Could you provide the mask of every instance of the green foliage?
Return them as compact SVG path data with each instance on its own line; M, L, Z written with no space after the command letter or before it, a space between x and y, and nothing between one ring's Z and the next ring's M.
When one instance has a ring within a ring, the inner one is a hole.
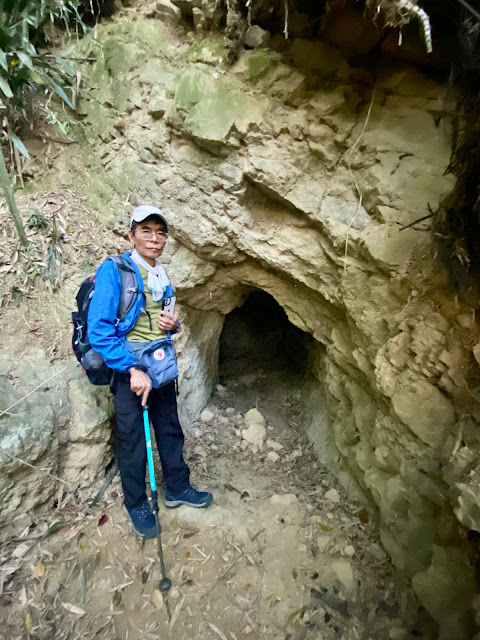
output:
M48 225L47 221L44 214L37 209L35 207L31 216L28 221L28 227L32 229L46 229Z
M0 0L0 99L11 128L15 129L19 119L26 116L25 106L29 101L35 89L41 89L47 94L55 94L71 108L75 108L75 85L76 72L68 60L61 56L48 54L45 46L46 28L56 21L61 21L67 30L72 16L77 19L76 24L81 24L77 11L77 0ZM26 149L15 135L11 135L12 140L21 154L28 155Z
M0 115L2 122L1 135L6 135L20 153L28 158L28 151L16 132L22 122L32 121L33 103L38 102L43 108L50 121L59 125L64 134L67 130L68 116L63 121L49 108L50 98L56 94L70 109L75 109L76 95L76 72L68 60L62 56L49 54L46 45L46 29L54 23L60 21L68 32L71 19L76 25L83 25L77 10L78 0L0 0ZM20 216L16 207L11 184L6 167L0 137L0 183L4 192L22 244L26 247L28 243ZM39 94L48 99L36 101Z
M23 295L22 291L16 287L13 287L11 291L12 300L15 307L17 307L20 305Z

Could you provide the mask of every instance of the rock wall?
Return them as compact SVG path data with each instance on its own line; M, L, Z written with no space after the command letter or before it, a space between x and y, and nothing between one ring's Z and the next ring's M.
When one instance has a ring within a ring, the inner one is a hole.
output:
M97 27L96 40L84 41L78 49L97 61L82 73L89 79L80 108L85 138L82 164L76 149L59 180L69 185L70 175L82 176L86 193L101 222L124 234L126 214L132 203L151 202L164 208L174 233L166 260L176 285L185 323L178 345L181 356L181 409L186 420L197 416L208 398L216 374L218 341L224 316L256 288L271 294L285 310L291 322L314 337L319 347L312 350L312 377L307 405L310 416L309 431L321 458L353 478L378 507L382 541L398 567L410 575L420 600L438 622L443 640L471 638L476 627L474 567L477 555L471 539L480 531L480 507L478 498L477 365L470 351L476 341L474 316L457 302L443 275L434 269L427 235L419 226L402 229L437 204L452 187L453 179L444 173L449 161L450 141L444 89L415 68L378 62L374 88L370 71L351 67L338 49L324 43L295 38L284 55L263 48L244 51L235 65L230 68L221 36L198 39L179 34L158 20L132 18ZM131 200L124 206L111 205L113 195ZM330 415L331 430L326 430L325 411Z
M93 388L79 371L75 358L51 365L41 349L31 349L28 354L19 360L2 353L0 358L0 523L4 526L45 504L50 506L65 493L70 493L82 487L89 487L102 476L111 456L110 442L113 405L111 399L101 387Z

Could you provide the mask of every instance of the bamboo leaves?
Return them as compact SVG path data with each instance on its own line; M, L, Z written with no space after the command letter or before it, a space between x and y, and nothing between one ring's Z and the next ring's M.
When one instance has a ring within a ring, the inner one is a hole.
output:
M0 67L1 67L6 71L8 71L7 60L5 52L1 49L0 50Z
M20 51L19 50L16 54L21 63L26 67L31 70L33 70L33 63L31 58L27 53Z
M6 98L11 98L13 97L13 93L11 88L8 82L4 77L0 75L0 88Z
M12 141L15 146L25 157L29 158L29 154L24 144L21 140L16 134L12 133L10 133L10 137Z
M19 153L28 158L29 154L25 145L17 134L25 119L25 101L30 100L38 101L52 122L62 123L49 109L45 96L55 95L71 109L75 109L77 85L77 74L71 64L62 57L49 54L39 43L45 42L44 28L51 22L58 20L63 23L68 33L70 28L69 23L70 17L75 15L82 27L76 8L79 0L27 0L0 0L0 107L3 112L3 135L12 142L16 166L20 167ZM0 150L0 184L3 189L8 205L22 244L26 247L28 243L21 219L15 204L12 185L6 166L2 148ZM52 257L52 265L58 262L57 251ZM30 91L37 86L41 86L41 92Z
M52 87L54 92L72 109L74 109L74 107L73 103L66 93L62 87L55 83L54 82Z

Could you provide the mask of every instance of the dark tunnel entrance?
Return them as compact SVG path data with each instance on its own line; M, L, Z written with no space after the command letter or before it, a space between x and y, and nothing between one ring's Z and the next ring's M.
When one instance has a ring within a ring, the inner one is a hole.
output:
M308 361L309 347L313 338L290 323L285 312L272 296L257 289L249 295L243 305L236 308L226 316L220 339L219 360L219 375L221 384L235 378L244 378L261 372L282 374L298 378L305 377L308 372Z

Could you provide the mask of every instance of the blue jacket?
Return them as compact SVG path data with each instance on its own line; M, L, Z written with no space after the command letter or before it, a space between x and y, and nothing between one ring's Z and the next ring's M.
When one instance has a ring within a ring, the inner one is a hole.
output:
M113 261L107 259L98 267L95 278L95 287L88 313L88 338L93 349L101 356L108 367L122 373L127 373L137 362L135 354L126 349L125 343L126 335L135 325L145 306L145 298L143 281L137 265L131 258L131 254L127 252L122 254L130 263L134 269L137 277L137 286L141 292L137 295L134 305L122 322L117 322L118 307L122 290L122 281L117 267ZM166 291L166 296L174 295L172 291Z

